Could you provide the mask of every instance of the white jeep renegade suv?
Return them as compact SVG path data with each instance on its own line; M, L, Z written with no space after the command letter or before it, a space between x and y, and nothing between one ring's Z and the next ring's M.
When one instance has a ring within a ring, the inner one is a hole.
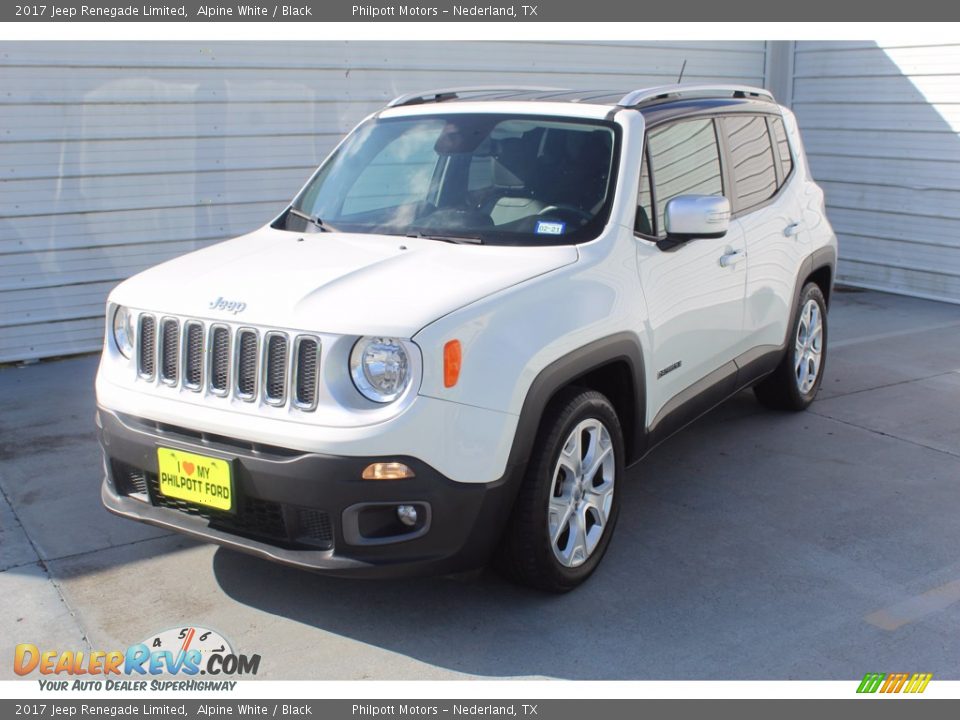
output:
M338 574L387 576L478 569L494 556L515 579L546 590L567 591L585 580L599 563L613 534L625 469L678 429L748 385L766 406L800 411L811 403L823 376L837 240L824 214L823 193L811 179L794 117L762 89L678 84L615 95L536 88L446 90L403 96L361 123L332 153L282 214L267 227L162 264L119 285L108 299L106 340L96 384L105 467L102 500L112 512L292 565Z

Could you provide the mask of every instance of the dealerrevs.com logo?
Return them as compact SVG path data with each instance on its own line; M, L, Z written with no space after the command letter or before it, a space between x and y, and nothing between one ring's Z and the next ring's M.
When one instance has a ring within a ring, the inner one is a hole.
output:
M47 678L38 678L42 690L232 690L237 682L223 678L256 675L261 661L260 654L247 655L235 653L227 640L215 631L193 626L170 629L156 634L123 650L94 650L89 652L69 650L42 650L32 643L17 644L14 656L14 670L17 675L28 676L36 673ZM73 679L54 679L49 676L69 676Z
M923 693L932 678L932 673L866 673L858 688L857 693L873 694L871 693L892 694L898 693L915 694Z

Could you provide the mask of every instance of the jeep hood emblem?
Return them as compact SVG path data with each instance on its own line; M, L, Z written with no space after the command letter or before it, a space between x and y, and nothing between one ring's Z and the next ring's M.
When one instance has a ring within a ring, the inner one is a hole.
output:
M227 300L220 296L209 304L209 308L212 310L222 310L231 313L235 315L244 311L247 307L246 303L241 301Z

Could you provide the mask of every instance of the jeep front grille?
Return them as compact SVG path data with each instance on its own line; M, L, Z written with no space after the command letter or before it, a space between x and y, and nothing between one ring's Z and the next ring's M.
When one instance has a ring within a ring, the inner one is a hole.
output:
M321 345L318 337L304 334L292 336L280 331L269 330L262 334L251 327L234 328L220 323L208 325L199 320L164 317L158 322L154 315L140 314L137 346L137 370L142 379L226 398L232 395L247 402L259 401L282 408L288 405L302 411L311 411L317 408Z

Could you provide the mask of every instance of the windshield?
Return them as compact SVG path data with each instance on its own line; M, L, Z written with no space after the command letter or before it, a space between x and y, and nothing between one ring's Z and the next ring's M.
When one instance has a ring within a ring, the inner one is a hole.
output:
M487 114L454 114L378 119L363 124L338 148L294 201L291 212L281 219L281 227L302 232L310 222L304 216L315 218L327 230L465 239L493 244L522 245L568 244L596 238L607 221L613 194L612 180L616 169L617 129L611 122Z

